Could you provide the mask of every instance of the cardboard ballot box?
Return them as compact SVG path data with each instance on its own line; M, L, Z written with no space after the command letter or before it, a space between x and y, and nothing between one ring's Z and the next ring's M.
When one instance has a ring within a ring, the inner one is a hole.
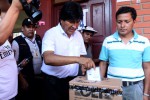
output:
M87 78L83 76L79 76L69 82L70 87L69 88L69 100L122 100L122 88L121 90L122 81L117 79L110 79L99 81L90 81L85 79Z

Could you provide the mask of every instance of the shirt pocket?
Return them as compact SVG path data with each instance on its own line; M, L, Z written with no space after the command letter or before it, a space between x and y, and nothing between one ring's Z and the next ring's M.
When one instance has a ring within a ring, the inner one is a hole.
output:
M70 51L69 55L72 56L80 56L80 44L76 43L70 45L70 50L68 51Z

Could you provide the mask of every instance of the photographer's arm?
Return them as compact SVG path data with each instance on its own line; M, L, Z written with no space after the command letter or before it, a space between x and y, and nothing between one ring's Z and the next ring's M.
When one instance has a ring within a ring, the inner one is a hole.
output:
M5 17L1 20L0 25L0 45L4 44L5 42L8 38L12 32L13 29L19 14L21 9L22 9L22 6L19 0L13 0L13 1L10 7L6 13ZM32 0L28 0L28 2L30 1ZM2 12L0 13L4 13L6 12Z
M18 17L20 11L18 11L20 10L12 6L11 5L5 16L0 23L0 45L2 45L8 38L10 34L11 34L14 27L16 21Z

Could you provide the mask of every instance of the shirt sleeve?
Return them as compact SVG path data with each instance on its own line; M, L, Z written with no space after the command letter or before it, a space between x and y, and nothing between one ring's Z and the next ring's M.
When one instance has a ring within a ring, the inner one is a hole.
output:
M142 58L143 62L150 62L150 43L148 39L147 39L145 43L145 46L144 51L142 56L144 56Z
M104 61L108 61L108 52L107 43L107 39L105 39L102 45L100 54L99 55L99 59Z
M12 43L12 48L14 51L14 55L17 62L19 58L19 47L18 43L14 40Z
M54 45L55 43L54 38L55 38L52 33L54 32L50 30L48 30L45 34L42 41L42 54L46 51L54 51L55 46Z

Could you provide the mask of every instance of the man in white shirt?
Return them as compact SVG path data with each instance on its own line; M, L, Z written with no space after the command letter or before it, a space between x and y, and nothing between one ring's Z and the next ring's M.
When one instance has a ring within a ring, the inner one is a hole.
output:
M86 52L82 36L76 29L78 28L80 21L83 17L83 14L81 6L77 3L71 1L65 3L60 12L59 22L60 22L57 26L50 29L46 32L43 38L42 43L42 54L44 59L43 64L41 69L43 73L44 79L44 92L43 90L44 96L44 100L69 100L69 81L78 75L79 65L80 63L84 69L89 69L93 67L95 67L95 65L91 58L85 58L80 56L85 55L86 55Z
M18 92L17 99L19 100L23 100L36 99L33 97L37 97L41 95L39 94L38 96L36 93L41 91L39 90L42 84L39 84L40 81L43 81L41 80L39 81L37 80L42 78L39 77L41 73L42 58L41 55L41 46L42 42L40 36L36 34L35 33L36 25L28 18L27 18L23 20L22 25L22 32L21 36L15 37L12 43L12 47L15 52L15 58L17 62L18 63L22 63L17 67L22 67L23 65L23 69L20 71L19 76L19 89L22 92ZM36 91L32 88L38 84L40 85L37 86L39 87L35 87L35 89L38 88ZM28 62L23 64L24 58L26 61L26 58ZM34 81L38 81L37 84L37 82ZM22 93L23 90L24 93ZM35 95L33 94L35 93Z

